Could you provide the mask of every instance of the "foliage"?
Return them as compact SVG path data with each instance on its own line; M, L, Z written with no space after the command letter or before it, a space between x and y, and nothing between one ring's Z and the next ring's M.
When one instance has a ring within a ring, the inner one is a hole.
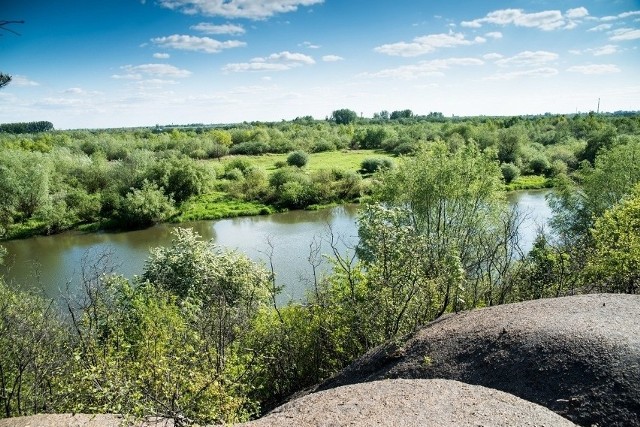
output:
M342 125L347 125L352 123L356 121L358 117L356 112L352 110L346 109L340 109L332 112L331 119L333 121L337 124Z
M304 167L308 163L309 157L307 153L300 150L298 150L291 153L287 156L287 163L289 166Z
M12 78L10 75L2 73L0 73L0 88L1 88L7 85L11 82Z
M550 223L566 244L571 247L590 245L590 230L593 226L595 219L603 215L605 211L611 208L632 192L635 185L640 182L640 165L637 160L640 156L640 146L636 144L617 145L610 150L603 150L595 161L595 166L591 167L588 163L584 163L579 172L580 184L575 182L566 177L557 178L557 191L553 193L550 202L554 215Z
M200 317L198 307L191 301L179 301L171 294L147 282L133 284L118 276L99 279L94 288L89 288L90 304L84 307L74 325L79 341L74 353L72 373L66 386L71 410L93 413L120 413L135 417L158 415L171 418L182 424L186 423L231 422L246 419L253 405L243 397L242 387L215 367L216 351L208 345L208 337L197 328Z
M520 170L517 166L512 163L505 163L501 165L501 169L502 175L506 184L510 184L513 181L520 176Z
M52 123L47 121L38 121L36 122L10 123L0 124L0 132L3 132L17 134L22 134L44 132L51 131L55 129ZM2 79L0 77L0 82L1 84ZM0 85L1 88L4 85L0 84Z
M23 292L17 292L11 288L0 277L0 414L4 417L18 416L22 414L44 412L55 406L61 397L55 386L63 369L62 355L66 353L65 331L61 319L52 303L34 294Z
M141 189L132 188L120 205L118 217L120 221L134 227L146 226L165 221L175 214L175 210L171 199L166 196L163 191L154 184L145 181Z
M393 164L391 160L387 158L365 158L361 163L360 172L364 174L371 174L376 172L380 170L391 168Z
M596 220L592 232L594 243L594 250L589 256L586 274L586 286L601 292L612 292L637 293L640 285L640 186L636 185L632 195L608 210Z

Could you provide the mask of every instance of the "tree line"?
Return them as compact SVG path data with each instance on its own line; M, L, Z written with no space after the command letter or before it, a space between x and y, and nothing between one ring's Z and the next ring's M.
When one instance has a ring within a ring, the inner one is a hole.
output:
M411 156L423 149L443 143L452 150L469 145L497 160L505 183L517 182L520 176L533 175L553 179L578 172L585 162L594 166L596 153L616 145L638 141L639 116L609 116L595 115L447 119L436 113L419 117L408 110L381 114L372 119L355 118L345 109L335 111L330 120L297 119L289 122L240 124L216 128L176 129L141 128L104 130L48 131L33 133L0 132L0 184L3 196L0 201L0 233L10 237L33 233L53 233L72 228L117 228L138 227L178 218L186 202L207 194L222 193L235 200L256 203L257 211L271 211L358 200L370 195L368 174L383 165L376 154L360 167L364 175L352 170L340 170L328 164L323 171L311 171L282 162L275 173L253 165L252 157L272 153L316 153L367 149L394 157ZM342 114L351 117L344 123L338 123Z

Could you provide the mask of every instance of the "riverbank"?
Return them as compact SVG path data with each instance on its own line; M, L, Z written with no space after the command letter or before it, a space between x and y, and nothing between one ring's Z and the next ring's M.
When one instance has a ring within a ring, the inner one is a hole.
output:
M279 209L275 206L265 204L255 201L248 201L235 198L223 191L216 191L193 197L179 206L178 211L167 223L180 224L194 221L209 220L216 220L241 217L268 215L289 211L285 209ZM38 236L46 236L68 231L75 231L88 233L105 231L112 232L138 230L134 228L130 229L125 228L111 220L103 220L91 223L84 223L74 224L62 230L52 232L44 222L31 219L25 222L9 226L5 235L0 240L2 242ZM519 177L511 183L505 185L505 191L537 190L553 188L553 180L542 176L533 175ZM345 204L351 204L358 201L351 200L340 203L332 203L321 205L311 205L302 210L317 210L331 208Z

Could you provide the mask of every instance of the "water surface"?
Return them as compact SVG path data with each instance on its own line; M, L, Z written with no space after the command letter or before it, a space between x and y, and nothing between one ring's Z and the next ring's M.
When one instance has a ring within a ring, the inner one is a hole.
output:
M273 261L277 283L284 287L279 302L303 298L306 291L311 287L312 271L309 263L310 245L314 240L321 245L320 253L332 253L328 241L330 234L341 239L340 251L357 243L356 213L357 205L347 205L318 211L294 211L272 215L186 223L178 225L164 224L142 230L116 233L87 233L71 232L50 236L42 236L1 243L8 249L8 255L4 266L0 266L0 271L8 282L20 287L42 290L49 297L57 298L67 285L72 289L79 284L83 265L88 265L103 253L110 253L110 263L116 271L128 277L142 273L150 248L168 245L172 238L171 231L176 227L191 227L205 239L211 239L218 245L244 252L253 259L268 264ZM538 229L544 227L551 213L545 198L547 190L510 192L507 197L526 216L521 228L521 245L526 252L530 249ZM327 270L329 264L325 261L319 269Z

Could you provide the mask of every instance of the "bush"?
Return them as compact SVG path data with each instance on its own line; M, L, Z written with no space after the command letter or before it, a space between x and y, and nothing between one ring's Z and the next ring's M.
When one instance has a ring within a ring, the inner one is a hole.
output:
M386 169L391 168L393 164L391 160L386 158L366 158L361 163L361 167L360 172L364 174L371 174L381 169Z
M245 171L249 170L252 166L251 162L249 160L240 158L237 158L225 163L225 171L228 172L233 169L237 169L244 173Z
M230 148L229 153L231 154L254 155L260 155L266 153L270 151L270 146L264 142L254 141L250 141L248 142L243 142L235 145Z
M534 174L547 174L551 166L546 156L540 154L532 158L529 163L529 167Z
M414 154L418 149L418 144L416 143L406 142L397 146L392 150L394 154L399 155L407 155Z
M244 177L244 176L241 170L237 168L235 168L226 172L224 176L227 179L231 181L241 181Z
M517 166L512 163L505 163L501 165L501 169L504 180L506 184L509 184L520 176L520 170Z
M317 153L319 152L334 151L336 150L336 146L333 142L326 141L322 140L324 141L317 141L312 148L312 152Z
M291 166L301 167L305 166L308 162L308 154L301 150L297 150L289 154L287 158L287 164Z
M168 197L154 184L145 181L141 189L132 189L121 202L118 214L120 221L128 226L134 227L147 226L164 221L171 217L175 212L172 199Z

